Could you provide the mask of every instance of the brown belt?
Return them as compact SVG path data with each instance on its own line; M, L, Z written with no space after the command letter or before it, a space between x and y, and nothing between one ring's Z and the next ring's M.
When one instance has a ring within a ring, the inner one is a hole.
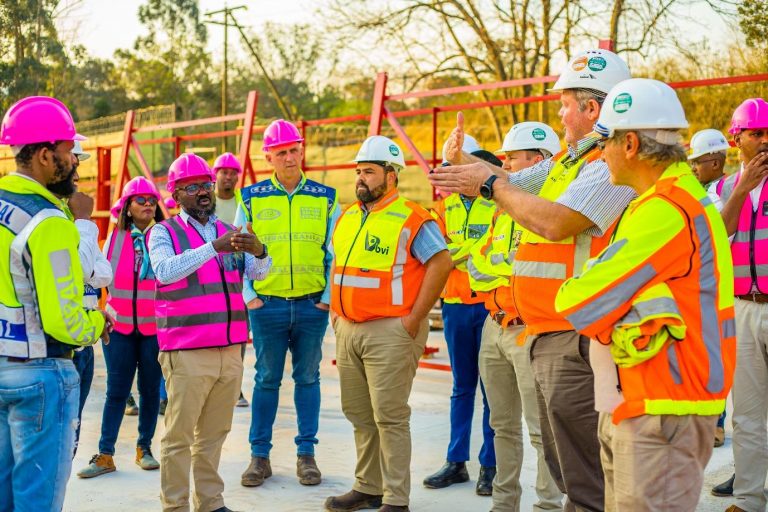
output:
M756 293L751 293L753 294L739 295L735 296L740 299L749 301L761 304L768 303L768 294Z
M505 311L499 311L492 315L491 316L492 320L499 325L502 326L506 315ZM518 317L517 317L507 322L507 327L519 325L523 325L522 320Z

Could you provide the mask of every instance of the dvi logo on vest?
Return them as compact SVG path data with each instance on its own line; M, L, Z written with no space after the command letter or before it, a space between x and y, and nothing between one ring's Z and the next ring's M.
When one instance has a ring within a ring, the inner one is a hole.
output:
M365 248L366 251L373 252L384 255L388 254L390 247L384 247L380 246L381 238L374 235L371 235L366 231Z

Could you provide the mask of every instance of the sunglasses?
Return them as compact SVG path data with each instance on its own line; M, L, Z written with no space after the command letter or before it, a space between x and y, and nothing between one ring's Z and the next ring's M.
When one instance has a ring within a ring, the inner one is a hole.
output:
M141 206L145 206L143 205L148 204L151 206L156 206L158 202L157 198L152 196L148 197L141 196L133 197L133 201L137 204Z
M210 192L214 190L215 184L214 182L207 182L200 184L193 184L180 188L185 191L188 196L194 196L198 194L201 189L207 192Z

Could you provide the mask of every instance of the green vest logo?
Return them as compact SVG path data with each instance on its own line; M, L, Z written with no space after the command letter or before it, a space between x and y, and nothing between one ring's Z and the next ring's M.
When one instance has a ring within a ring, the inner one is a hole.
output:
M398 147L395 145L393 144L389 146L389 151L392 156L398 156L400 152Z
M540 128L535 128L532 132L532 136L535 140L540 141L544 140L546 138L546 134L544 130Z
M614 111L618 113L622 113L626 112L631 108L632 104L632 97L627 93L621 93L614 99L613 103L613 107Z
M593 71L602 71L607 66L606 60L602 57L593 57L589 59L588 64L589 69Z
M384 255L388 254L390 247L383 247L380 245L381 241L380 237L374 236L376 235L371 235L366 231L365 248L366 251L373 252Z

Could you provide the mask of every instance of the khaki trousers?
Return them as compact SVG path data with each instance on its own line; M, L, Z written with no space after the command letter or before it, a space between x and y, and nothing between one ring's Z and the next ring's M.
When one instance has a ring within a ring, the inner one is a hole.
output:
M243 371L240 345L231 345L226 347L164 352L160 352L159 359L166 382L168 402L164 418L166 431L161 440L161 500L164 512L189 510L190 467L195 484L193 503L195 511L208 512L224 506L223 496L224 484L218 473L218 467L223 443L231 427L234 406L239 396Z
M342 411L353 425L357 457L353 489L368 494L383 495L383 502L390 505L405 506L409 505L411 442L409 419L411 412L408 401L419 358L423 352L429 330L427 319L423 321L416 339L412 339L403 326L399 318L390 318L354 324L340 317L333 323L336 335L336 358L340 379Z
M767 502L764 490L766 475L768 471L768 433L767 428L768 400L768 304L760 304L736 298L735 303L737 344L735 373L732 391L733 403L733 449L735 465L734 497L736 505L747 512L765 512Z
M539 501L533 507L533 511L561 510L563 496L551 476L544 457L534 381L529 357L530 337L524 345L518 345L518 337L523 334L525 326L512 326L503 328L488 316L483 328L479 360L480 371L490 409L490 424L495 432L494 445L497 458L497 473L493 483L493 512L519 512L521 493L520 476L523 459L522 417L525 418L531 444L537 453L537 470L536 491Z
M613 426L611 413L600 413L599 437L601 446L601 459L605 476L605 512L636 512L668 510L678 512L692 512L696 510L703 484L703 473L713 451L712 441L718 416L680 416L666 415L656 416L646 415L624 420Z
M561 331L532 336L531 355L532 368L536 384L543 448L549 470L559 489L567 495L563 509L568 512L575 511L600 512L604 506L604 477L600 462L600 445L597 437L598 421L594 398L594 376L589 361L589 338L580 335L574 331Z

